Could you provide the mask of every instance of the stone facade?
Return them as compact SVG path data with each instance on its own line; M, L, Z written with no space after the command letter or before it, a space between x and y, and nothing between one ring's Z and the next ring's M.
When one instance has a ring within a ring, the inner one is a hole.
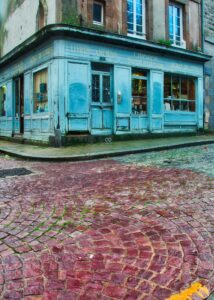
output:
M205 126L211 130L214 130L214 58L212 58L212 60L207 63L206 62L205 69ZM214 4L213 0L205 0L204 11L204 47L205 53L210 54L208 55L214 56Z
M45 25L56 23L56 4L55 0L22 0L17 2L17 6L11 6L13 5L8 6L7 16L4 25L4 32L5 32L3 40L2 51L2 56L6 54L11 51L15 47L23 42L37 31L37 15L39 7L39 2L43 3L48 9L46 19ZM14 1L10 3L15 3Z
M37 25L38 21L39 2L46 8L46 13L44 25L56 23L63 23L80 26L84 26L95 29L121 34L127 35L127 4L126 0L104 0L100 1L104 4L104 22L103 26L98 26L93 24L93 0L33 0L19 0L15 1L8 1L9 5L7 9L7 15L4 23L4 27L1 31L2 56L6 54L33 34L39 29ZM146 14L146 39L155 42L165 43L169 41L168 22L168 10L169 0L145 0ZM200 0L176 0L175 2L183 8L183 17L184 41L187 49L195 51L200 51L202 46L201 43L201 5ZM212 35L212 10L207 6L207 29L210 37ZM210 6L213 2L210 0Z

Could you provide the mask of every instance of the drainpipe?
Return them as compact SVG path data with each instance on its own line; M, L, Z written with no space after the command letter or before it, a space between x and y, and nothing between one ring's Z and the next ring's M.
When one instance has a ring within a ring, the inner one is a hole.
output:
M204 52L204 0L200 0L202 1L201 4L201 33L202 45L201 49L202 47L202 52Z

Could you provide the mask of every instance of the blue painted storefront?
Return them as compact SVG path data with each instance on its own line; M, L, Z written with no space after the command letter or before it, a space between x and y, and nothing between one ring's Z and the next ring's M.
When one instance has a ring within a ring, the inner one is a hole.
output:
M12 136L22 133L24 138L32 140L47 141L55 135L56 129L60 130L61 134L76 133L87 132L93 135L102 135L121 134L178 132L195 131L203 127L203 61L198 60L194 61L192 57L177 57L166 52L153 51L108 43L101 41L83 39L76 37L58 35L52 37L13 59L4 64L0 65L0 86L6 86L6 115L0 117L0 136ZM164 73L193 76L196 84L196 112L186 111L165 111L164 104ZM147 109L145 114L132 114L132 71L134 67L147 71ZM44 69L48 70L47 94L48 100L48 106L45 111L35 112L33 100L33 74ZM92 76L93 72L101 77L111 81L111 94L109 103L92 102ZM15 90L14 83L17 78L22 78L23 98L23 111L15 114ZM109 68L109 73L93 71L93 64L98 63Z

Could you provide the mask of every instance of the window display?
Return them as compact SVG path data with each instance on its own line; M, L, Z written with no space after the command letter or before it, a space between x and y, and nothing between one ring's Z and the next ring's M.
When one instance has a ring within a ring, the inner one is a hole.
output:
M147 112L147 75L145 71L144 71L133 69L132 76L132 113L136 115L142 114L146 114Z
M175 75L165 74L164 81L164 100L165 110L168 111L173 110L186 111L195 112L195 78Z
M0 89L0 116L5 116L6 114L6 86L1 86Z
M34 91L34 113L44 112L48 112L48 71L47 69L43 69L43 70L36 72L33 77Z

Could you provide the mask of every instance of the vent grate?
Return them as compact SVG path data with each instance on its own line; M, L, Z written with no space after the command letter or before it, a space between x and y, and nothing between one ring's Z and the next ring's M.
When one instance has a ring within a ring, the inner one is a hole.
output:
M25 168L14 168L12 169L4 169L0 170L0 178L2 178L14 176L21 176L28 175L32 173L31 171Z

